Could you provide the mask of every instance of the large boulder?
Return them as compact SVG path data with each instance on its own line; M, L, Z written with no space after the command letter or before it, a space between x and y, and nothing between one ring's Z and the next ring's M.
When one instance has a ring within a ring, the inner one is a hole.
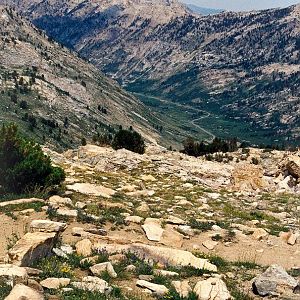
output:
M51 252L57 240L57 233L36 232L32 233L28 233L23 236L8 252L9 259L12 264L19 266L29 266L37 260L44 257L48 256Z
M4 300L45 300L44 295L34 289L22 284L17 284L12 290L10 293Z
M232 298L227 288L225 283L219 278L209 278L209 279L201 281L198 282L194 288L194 291L198 298L198 300L228 300L232 299Z
M300 178L300 157L294 155L290 157L289 158L285 166L285 168L289 173L291 175L295 178Z
M253 289L254 293L258 294L261 296L276 296L279 294L292 293L295 288L299 285L299 281L298 281L293 277L288 274L285 269L280 266L276 265L272 265L262 274L256 277L253 282Z

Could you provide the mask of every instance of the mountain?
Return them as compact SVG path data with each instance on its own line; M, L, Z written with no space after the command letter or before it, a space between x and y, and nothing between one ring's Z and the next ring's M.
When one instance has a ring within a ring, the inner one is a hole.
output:
M15 122L20 125L23 131L47 145L54 145L59 148L69 147L73 145L78 145L83 137L89 140L94 136L112 134L119 125L126 127L132 126L150 141L160 140L159 131L154 129L150 122L159 123L156 119L142 103L125 91L115 82L103 76L96 68L79 57L71 51L55 42L15 13L12 9L0 7L0 39L1 43L0 52L0 83L1 97L0 118L1 122Z
M190 4L186 4L187 7L193 12L204 16L209 15L211 15L218 14L224 11L224 9L217 9L202 7L196 6L198 5Z
M143 95L145 103L166 116L170 116L193 134L198 129L211 138L216 134L222 137L235 136L252 143L298 143L300 135L299 109L300 97L300 61L300 41L300 5L286 8L244 13L227 12L211 16L194 15L176 1L91 1L24 1L9 1L18 8L39 27L61 43L77 51L105 73L116 79L129 90ZM169 18L160 19L160 11L168 12ZM181 122L182 116L188 116ZM149 14L145 17L141 12ZM160 10L154 9L159 5Z

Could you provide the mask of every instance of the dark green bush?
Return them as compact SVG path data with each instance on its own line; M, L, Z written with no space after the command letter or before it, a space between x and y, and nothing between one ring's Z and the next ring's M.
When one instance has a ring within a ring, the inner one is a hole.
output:
M28 193L36 189L40 189L59 184L64 180L65 176L64 172L61 168L52 166L50 158L45 155L39 145L34 142L26 140L26 139L19 135L17 126L12 124L13 125L3 126L0 132L0 184L2 193Z
M115 136L112 143L112 147L116 150L124 148L130 151L142 154L145 152L145 144L143 139L141 135L135 131L120 129L118 133Z

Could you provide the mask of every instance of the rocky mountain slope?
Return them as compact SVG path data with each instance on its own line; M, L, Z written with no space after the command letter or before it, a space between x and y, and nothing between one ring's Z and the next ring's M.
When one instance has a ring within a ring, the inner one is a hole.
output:
M48 38L41 32L11 10L1 7L0 12L0 81L1 99L0 112L1 122L16 122L26 134L34 137L44 144L66 148L80 144L83 137L90 141L94 135L112 134L120 124L127 128L131 125L148 140L159 140L159 132L154 129L150 122L158 122L155 117L150 114L146 107L130 94L126 92L116 83L105 77L93 66L80 58L74 53Z
M283 9L275 9L257 12L243 13L224 13L213 16L194 16L180 7L175 1L158 2L165 14L169 10L168 18L161 19L160 10L154 10L157 1L142 1L146 6L149 13L145 18L135 3L118 1L118 5L113 2L93 1L78 2L66 1L51 2L51 8L48 1L7 1L11 4L15 4L38 26L59 41L77 51L106 73L119 80L131 90L146 93L186 104L190 104L209 113L211 117L198 123L216 134L227 136L232 134L253 142L298 143L299 133L299 31L299 5Z
M1 224L0 229L0 254L2 262L0 266L0 297L7 300L16 299L16 295L38 300L105 299L109 293L111 299L150 300L159 299L163 300L190 299L253 300L274 298L294 300L299 299L300 260L299 201L300 154L280 151L265 152L257 149L242 149L234 153L219 154L211 162L201 158L194 158L153 145L149 145L145 154L141 155L122 150L115 150L89 145L61 154L45 149L54 162L65 169L67 176L64 189L50 198L19 199L0 203Z

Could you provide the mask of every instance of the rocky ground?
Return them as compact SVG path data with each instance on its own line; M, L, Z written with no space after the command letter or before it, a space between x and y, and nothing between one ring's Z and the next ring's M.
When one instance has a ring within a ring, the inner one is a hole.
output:
M299 226L300 204L300 153L243 149L235 153L214 155L206 158L193 158L152 145L148 146L146 154L140 155L123 150L115 151L111 149L88 145L62 154L45 149L56 164L62 166L67 174L64 190L47 199L32 198L1 202L0 253L2 260L0 267L1 286L0 299L196 299L211 300L272 298L285 299L300 299L300 235Z

